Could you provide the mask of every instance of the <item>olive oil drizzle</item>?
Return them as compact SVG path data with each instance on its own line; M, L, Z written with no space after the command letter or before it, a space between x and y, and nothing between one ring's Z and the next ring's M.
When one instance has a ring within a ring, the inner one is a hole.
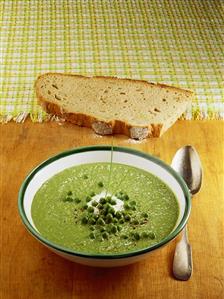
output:
M107 196L111 181L112 168L113 162L113 155L114 143L114 139L112 135L111 153L110 159L110 163L109 174L108 181L106 190L106 194L105 197Z
M114 137L112 136L111 153L110 160L110 164L108 180L106 191L105 197L106 197L109 191L110 183L111 183L112 169L113 161L114 145ZM116 190L117 188L117 192L119 188L124 182L127 178L129 173L131 172L129 171L127 171L127 172L124 176L122 180L118 183ZM116 191L111 194L113 196L114 196L116 192Z

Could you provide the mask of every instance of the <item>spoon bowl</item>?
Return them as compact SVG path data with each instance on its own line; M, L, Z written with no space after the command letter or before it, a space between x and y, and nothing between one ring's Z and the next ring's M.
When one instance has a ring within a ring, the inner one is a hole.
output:
M194 147L188 145L179 149L176 153L173 159L171 164L172 168L176 170L182 177L187 185L192 195L197 193L200 190L202 182L202 168L200 159L198 154Z

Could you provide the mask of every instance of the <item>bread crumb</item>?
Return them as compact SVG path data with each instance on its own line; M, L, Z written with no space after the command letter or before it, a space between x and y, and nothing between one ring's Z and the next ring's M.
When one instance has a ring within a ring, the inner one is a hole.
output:
M127 140L126 141L127 143L132 144L136 144L145 143L147 139L143 139L139 140L130 138Z

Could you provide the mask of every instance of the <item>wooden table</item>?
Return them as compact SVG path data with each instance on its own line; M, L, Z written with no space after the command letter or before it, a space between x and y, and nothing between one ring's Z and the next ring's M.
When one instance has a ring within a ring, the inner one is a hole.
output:
M44 159L66 149L82 145L99 144L111 144L111 137L101 137L94 135L90 129L76 127L69 124L61 125L55 123L33 124L28 121L23 124L10 123L0 126L0 141L1 182L0 189L1 237L0 248L1 258L0 271L1 275L0 288L1 299L31 299L35 298L62 299L78 298L82 299L121 298L135 299L142 298L188 298L192 299L223 298L224 294L224 242L223 224L224 216L224 129L222 121L178 121L163 137L140 142L130 141L124 136L116 136L113 144L132 147L156 155L169 164L176 150L183 145L191 144L199 151L204 170L204 180L201 192L194 198L192 211L188 226L190 241L193 249L194 271L192 278L187 283L174 280L171 269L174 249L177 239L144 261L126 267L107 269L90 268L67 261L51 252L34 239L25 229L18 214L17 205L17 194L23 179L30 170Z

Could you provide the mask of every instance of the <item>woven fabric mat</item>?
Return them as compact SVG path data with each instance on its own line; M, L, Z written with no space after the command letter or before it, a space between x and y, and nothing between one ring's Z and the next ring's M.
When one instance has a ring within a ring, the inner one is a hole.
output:
M224 96L222 79L224 43L224 1L220 0L153 0L149 1L139 0L50 0L46 1L38 0L0 0L1 18L1 38L0 42L1 58L1 78L0 119L5 122L10 120L23 121L29 113L33 121L42 121L48 117L38 105L35 97L33 85L36 78L39 74L46 72L69 72L87 75L103 75L144 79L154 82L160 82L191 89L197 94L192 105L185 115L186 119L223 119L224 111Z

